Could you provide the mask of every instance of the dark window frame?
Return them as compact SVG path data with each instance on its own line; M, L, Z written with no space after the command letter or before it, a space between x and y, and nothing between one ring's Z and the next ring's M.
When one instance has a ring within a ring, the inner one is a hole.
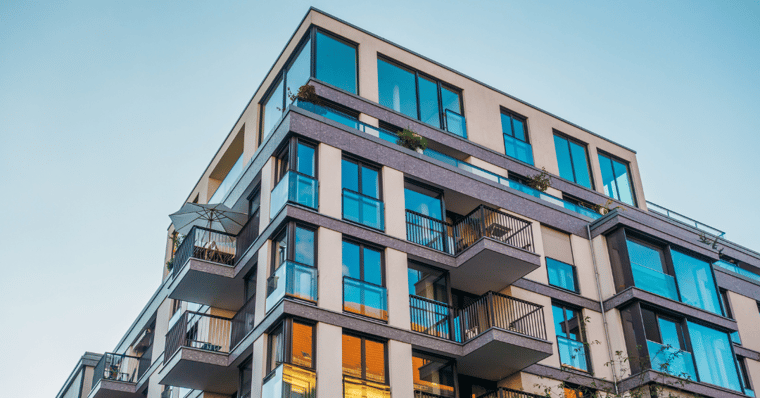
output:
M279 183L286 173L291 172L309 177L318 180L319 174L318 143L303 137L293 135L280 145L282 146L275 152L275 177L273 187ZM303 145L314 149L314 177L298 172L298 153L299 145Z
M606 157L610 162L610 166L614 172L614 166L613 161L623 164L626 168L629 185L631 189L631 197L633 202L632 206L636 207L638 206L638 202L633 179L631 168L629 162L619 157L597 148L597 153L598 157ZM620 189L618 184L614 184L617 190L617 198L607 196L613 199L624 204L629 205L620 199ZM604 180L602 177L602 184L604 187ZM601 170L601 163L600 168Z
M561 367L566 367L593 374L593 366L586 335L585 324L583 314L583 308L579 307L559 301L553 300L551 301L552 307L558 307L562 309L564 327L566 331L563 337L569 340L582 343L584 348L585 361L588 367L586 370L575 368L571 366L562 364L562 359L560 355L560 363ZM580 340L573 339L569 337L569 327L567 315L567 310L575 311L578 322L578 333ZM560 336L561 330L559 331L555 330L555 339Z
M440 361L446 363L446 366L451 366L453 375L453 380L454 386L453 397L459 397L459 377L457 365L457 361L451 358L435 354L430 353L417 349L412 349L412 357L416 356L424 359L426 357L431 360L435 360Z
M364 160L346 153L344 153L342 157L341 161L347 161L356 164L359 168L357 186L359 190L363 189L362 176L361 168L363 167L377 171L378 175L378 199L365 194L360 191L359 192L353 191L342 186L342 180L341 183L341 190L347 190L383 202L383 184L382 165L377 165L376 163Z
M360 89L359 84L360 80L359 71L360 73L359 62L359 43L353 41L332 32L316 25L312 24L309 29L311 30L312 45L311 62L311 77L325 84L340 90L343 90L328 83L316 78L317 63L316 53L317 55L317 33L320 33L333 39L349 46L354 47L356 56L355 61L355 69L356 79L355 83L356 91L355 95L360 96Z
M284 233L287 237L288 244L284 262L289 262L288 261L318 269L318 227L298 221L292 220L286 220L271 236L270 238L273 242L279 238ZM295 234L297 228L300 228L312 231L314 234L314 246L313 250L314 262L314 266L295 262ZM270 273L273 274L280 267L276 267L276 258L278 253L273 248L270 261Z
M514 136L514 125L515 124L511 123L511 137L523 142L532 146L528 129L528 118L506 108L502 106L500 109L500 114L508 115L511 119L517 119L523 122L525 136L526 140L522 140ZM503 124L502 127L502 134L506 134L503 131Z
M366 335L361 333L350 331L344 329L342 336L345 335L360 339L361 341L361 354L360 352L361 372L362 375L359 379L364 381L368 381L374 383L386 385L390 385L389 376L389 363L390 361L388 355L388 341L379 338ZM366 341L369 340L373 342L382 344L384 349L384 382L382 383L372 380L368 380L366 377L367 370L366 347ZM353 377L355 376L347 375L342 371L343 376Z
M572 268L574 285L576 289L574 290L568 289L558 285L555 285L550 282L549 283L550 286L555 287L564 291L571 292L571 293L580 294L580 289L577 268L574 264L569 264L560 260L551 257L545 256L547 260L549 259L569 266ZM548 268L549 266L547 261L546 267L547 269L547 278L549 272Z
M570 156L571 164L571 169L573 173L573 180L571 181L559 176L559 177L574 184L588 189L595 190L595 182L594 175L589 153L589 145L586 143L558 130L553 129L553 136L557 136L564 139L568 142L568 152ZM584 148L586 164L587 165L591 187L586 187L577 182L578 179L576 175L571 148L569 145L572 142ZM555 157L556 159L556 152Z
M356 245L359 247L360 258L359 263L360 275L360 279L349 277L349 278L358 280L365 283L385 288L387 283L385 257L385 248L376 244L366 242L350 236L344 235L342 241L345 242ZM364 280L364 248L368 248L380 253L380 266L381 278L382 280L380 285Z
M266 342L267 354L265 371L266 371L265 381L273 375L274 371L279 365L284 363L293 366L314 371L316 370L317 350L317 332L316 323L312 321L289 317L281 320L276 325L269 329ZM292 358L293 352L292 348L293 338L293 323L299 323L311 327L312 335L312 367L306 367L299 365L293 363ZM282 361L273 363L274 350L272 346L272 335L281 330L283 352L282 355Z

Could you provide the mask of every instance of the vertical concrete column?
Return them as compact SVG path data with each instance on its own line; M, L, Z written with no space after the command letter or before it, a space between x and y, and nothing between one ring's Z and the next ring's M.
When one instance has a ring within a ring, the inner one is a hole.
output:
M411 344L401 342L394 340L389 340L388 344L389 366L390 372L389 376L391 392L391 396L395 398L412 398L414 388L413 381L412 348Z
M271 240L267 240L260 248L257 254L258 256L256 282L256 297L254 321L257 326L264 318L266 314L266 307L265 307L267 292L267 279L269 276L270 266L269 255L271 248Z
M591 256L590 241L581 237L574 235L570 235L570 240L572 251L574 264L576 267L579 288L582 295L598 301L599 297L596 281L597 277L594 270L594 264Z
M268 217L260 217L260 222L259 231L264 231L274 214L270 214L271 191L273 188L273 158L271 158L266 162L262 168L261 173L260 200L261 212L260 214L268 214Z
M402 239L406 239L405 209L404 192L404 176L402 172L388 167L382 167L383 191L383 198L385 210L385 230L387 234Z
M166 339L165 337L168 331L168 324L170 317L171 305L172 299L167 297L157 309L156 318L156 324L154 334L154 341L152 351L152 358L157 358L164 352Z
M538 221L528 220L532 222L531 229L533 236L533 240L535 253L542 257L540 258L541 266L527 275L526 278L544 284L548 284L548 275L546 267L545 255L545 251L542 232L541 231L541 225ZM524 218L523 216L516 214L517 217Z
M586 340L589 344L589 348L590 358L587 358L596 376L608 380L612 379L611 366L605 366L610 360L608 349L608 342L606 337L601 313L587 309L582 309L582 317L588 321L585 328Z
M316 334L317 338L317 350L316 354L317 362L317 398L334 398L343 396L342 375L342 329L339 327L319 322L317 326Z
M318 171L319 181L319 210L322 214L339 219L342 218L342 186L341 173L342 151L336 148L325 144L319 144L318 149L318 159L319 167Z
M408 272L407 257L406 253L394 249L386 248L385 253L386 283L388 295L388 325L407 330L410 330L410 315L408 285Z
M266 342L268 338L268 334L262 334L253 344L252 367L252 376L251 397L260 397L264 378L266 375L265 357L266 359Z
M338 312L343 312L343 307L342 294L343 290L342 281L342 234L338 232L322 227L318 228L318 266L318 305L322 308Z
M738 326L739 334L742 339L743 346L756 351L760 351L760 339L756 338L758 335L757 331L760 324L760 315L755 299L741 295L735 292L729 291L728 296L733 314ZM753 379L754 383L758 383L759 378ZM760 384L756 385L760 388Z
M372 40L367 40L358 47L359 77L359 95L367 99L375 102L379 102L378 80L377 63L377 44Z

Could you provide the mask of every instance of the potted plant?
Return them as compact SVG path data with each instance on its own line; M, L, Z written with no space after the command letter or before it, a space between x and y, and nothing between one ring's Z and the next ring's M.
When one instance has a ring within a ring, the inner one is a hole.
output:
M319 105L320 100L316 92L315 87L309 84L305 84L299 88L297 93L292 93L288 88L288 96L291 101L297 100L312 103L316 105Z
M404 147L415 151L421 154L423 153L424 149L426 149L428 144L426 138L420 136L414 132L408 129L404 129L403 131L398 134L397 144Z
M547 171L543 167L541 173L532 176L528 176L527 185L532 188L544 192L551 186L551 178Z

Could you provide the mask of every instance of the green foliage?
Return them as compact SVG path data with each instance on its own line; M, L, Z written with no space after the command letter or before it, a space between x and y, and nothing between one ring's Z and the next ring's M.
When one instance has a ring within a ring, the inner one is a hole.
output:
M319 106L320 100L316 92L315 87L309 84L305 84L299 88L297 93L292 93L288 88L288 97L292 103L294 101L297 99L301 101L309 102Z
M551 186L551 178L548 172L542 167L542 171L538 174L533 175L528 177L527 185L532 188L544 192Z
M706 245L711 247L713 250L717 250L720 255L724 249L723 247L718 248L718 243L719 237L715 235L714 239L709 235L703 232L701 232L699 236L699 238L700 242Z
M406 148L413 150L422 150L426 149L428 144L426 138L420 136L414 132L408 129L404 129L402 132L398 133L397 144Z
M612 199L608 199L604 204L600 205L595 205L593 206L593 210L603 215L607 215L610 211L619 209L621 211L625 211L627 210L623 207L618 205L612 208L610 208L611 205L615 203Z

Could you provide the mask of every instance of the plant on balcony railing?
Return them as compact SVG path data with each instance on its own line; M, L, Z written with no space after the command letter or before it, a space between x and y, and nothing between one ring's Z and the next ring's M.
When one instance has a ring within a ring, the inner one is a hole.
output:
M398 135L397 144L408 149L416 151L420 153L426 149L428 144L427 139L423 137L408 129L403 129Z
M551 178L548 172L542 167L542 171L538 174L533 175L528 177L527 185L532 188L537 190L541 192L545 192L551 185Z

